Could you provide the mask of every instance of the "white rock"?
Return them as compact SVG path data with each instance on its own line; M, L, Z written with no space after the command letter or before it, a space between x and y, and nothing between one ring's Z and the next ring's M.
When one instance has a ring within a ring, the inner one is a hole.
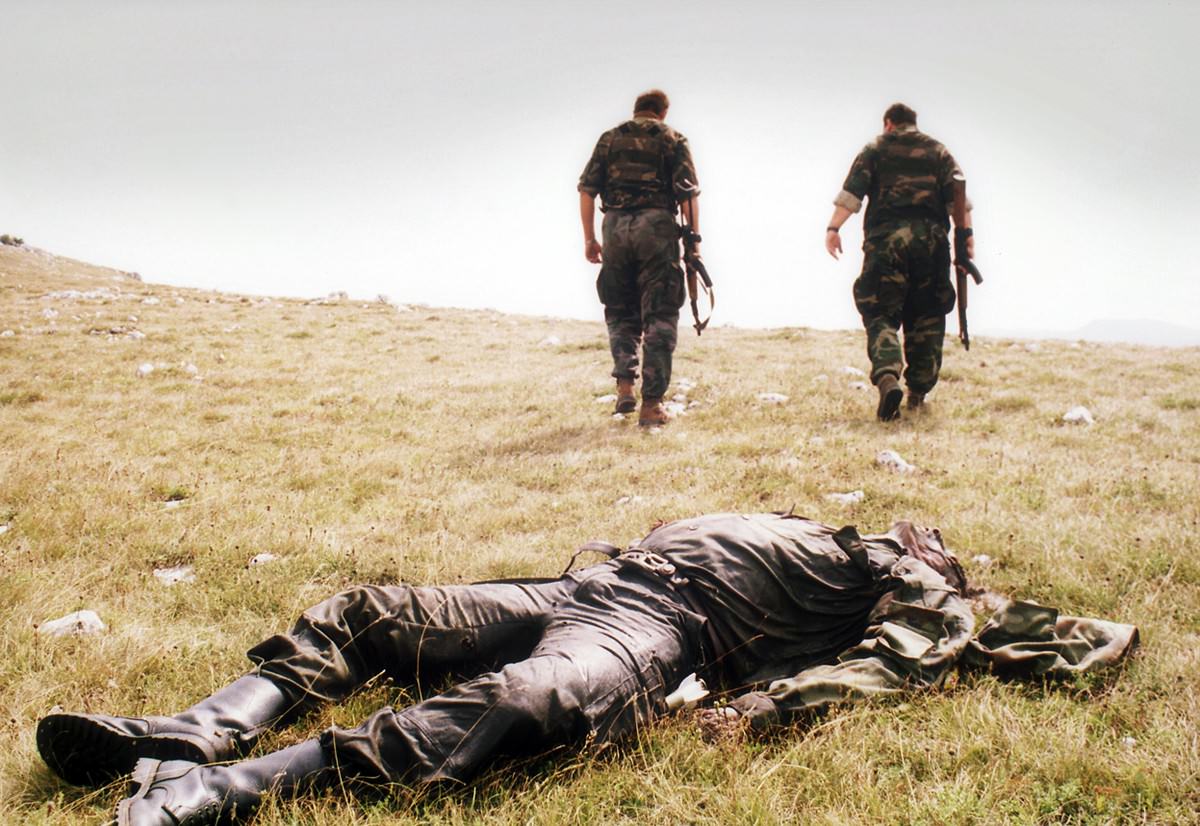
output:
M155 569L153 572L154 577L165 586L172 586L178 583L187 583L195 581L195 575L193 567L189 565L180 565L161 569Z
M789 398L787 395L775 392L764 392L757 394L758 400L767 403L779 404L787 402Z
M0 526L0 535L7 533L10 529L10 524L4 524Z
M185 372L194 377L199 375L199 369L195 364L191 363L186 363L184 367Z
M13 337L15 334L13 330L9 329L6 329L0 332L0 337Z
M139 319L138 320L138 316L134 315L130 315L129 317L128 315L128 321L132 323L137 323Z
M993 560L988 554L980 554L972 557L972 562L984 567L992 565Z
M145 305L156 305L160 304L160 299L154 296L149 296L144 298L141 303Z
M538 345L540 347L556 347L561 345L562 341L557 335L549 335L541 340Z
M184 298L180 296L176 296L175 301L177 305L183 304L185 303L185 299Z
M682 393L687 393L696 387L696 382L687 378L678 378L674 383L678 391Z
M138 330L132 330L127 334L127 338L138 341L146 339L146 335L142 332Z
M1126 749L1131 749L1137 745L1137 741L1134 737L1130 736L1124 736L1120 742L1122 747Z
M184 500L169 500L164 503L164 509L171 510L177 509L182 506Z
M43 309L42 313L42 317L48 320L56 319L59 315L59 312L53 308L48 307Z
M142 363L137 369L137 375L140 377L146 377L153 373L155 369L153 363Z
M645 501L643 497L639 495L627 495L619 498L616 502L617 505L624 505L639 504Z
M883 450L876 455L875 462L879 465L899 473L910 473L915 471L916 467L912 465L905 460L896 452L892 450Z
M865 391L870 389L870 385L862 381L855 381L848 384L848 388L852 390Z
M71 636L81 636L99 633L106 630L106 626L95 611L89 610L81 610L44 623L38 626L37 633L56 637Z
M664 403L664 408L669 416L681 416L686 414L687 406L681 402L675 401L669 401Z
M241 329L241 324L234 324L234 325L227 327L223 329L223 333L229 334L237 331Z
M865 497L864 491L860 490L843 493L834 492L825 495L825 500L844 505L851 505L861 503Z
M624 421L626 418L626 414L620 413L615 413L612 415L612 419Z
M1041 347L1040 343L1034 342L1027 342L1024 346L1025 351L1033 353L1040 351Z
M1074 406L1063 415L1062 420L1067 423L1091 426L1095 424L1095 420L1091 412L1085 406Z
M860 378L866 378L866 373L862 370L852 366L842 366L838 372L843 375Z
M271 563L279 559L278 555L268 552L263 552L256 555L249 560L248 564L250 567L254 567Z
M605 394L607 395L602 395L595 398L595 403L601 403L606 404L615 403L617 399L617 394Z
M826 374L819 374L813 377L812 381L820 383L829 381L829 376Z
M825 445L826 441L825 437L817 435L809 438L808 443L814 446L820 446Z
M671 401L676 403L683 404L687 403L688 399L686 393L679 392L673 395Z

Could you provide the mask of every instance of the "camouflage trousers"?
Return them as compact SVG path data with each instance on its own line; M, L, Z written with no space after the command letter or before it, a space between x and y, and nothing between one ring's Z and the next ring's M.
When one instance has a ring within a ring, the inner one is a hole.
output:
M872 228L863 244L864 257L863 270L853 287L854 299L867 333L867 351L872 365L871 380L876 384L888 373L904 378L911 392L927 394L937 382L942 361L945 315L953 308L955 297L950 281L950 252L945 228L927 220ZM901 347L901 329L905 336Z
M603 220L603 264L597 282L597 292L603 305L614 366L612 374L615 378L635 380L638 375L638 347L642 348L642 395L644 399L659 399L665 396L670 381L673 353L676 345L679 314L685 296L684 277L680 263L679 230L671 213L664 209L649 208L635 211L608 211Z

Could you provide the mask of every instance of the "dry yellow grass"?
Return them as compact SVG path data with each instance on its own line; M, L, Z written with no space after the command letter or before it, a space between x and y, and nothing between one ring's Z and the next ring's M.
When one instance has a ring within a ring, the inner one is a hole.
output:
M50 824L99 822L122 794L119 788L90 792L60 785L35 756L33 725L49 708L149 714L181 708L244 671L248 645L289 624L299 610L352 581L446 582L518 575L555 575L577 545L595 537L623 543L663 520L709 511L786 509L875 530L902 516L939 525L975 576L997 590L1141 626L1144 651L1114 680L1060 688L1025 687L969 677L942 694L839 711L817 725L749 745L705 745L685 720L668 721L637 741L606 755L559 756L485 777L469 788L431 793L406 790L366 803L330 796L298 806L267 806L258 823L1188 823L1200 807L1199 563L1200 351L979 339L968 355L949 342L944 379L925 414L884 426L872 420L873 394L850 388L841 366L865 367L861 333L716 328L698 340L684 327L674 375L694 381L689 414L655 434L614 419L596 397L612 391L601 324L447 309L251 298L143 284L118 272L0 246L0 333L0 436L0 675L0 820ZM394 686L378 685L265 744L275 746L333 723L352 725L380 703L405 699ZM97 610L109 629L97 638L47 639L35 626L82 607ZM902 453L920 472L898 477L872 464L885 447ZM153 577L155 567L193 564L197 580L166 588ZM1059 421L1072 404L1087 404L1098 420L1090 429ZM866 500L850 508L825 501L825 493L864 489ZM247 560L263 551L281 559L252 569ZM760 402L762 391L787 394L783 405ZM47 296L64 290L106 291L76 298Z

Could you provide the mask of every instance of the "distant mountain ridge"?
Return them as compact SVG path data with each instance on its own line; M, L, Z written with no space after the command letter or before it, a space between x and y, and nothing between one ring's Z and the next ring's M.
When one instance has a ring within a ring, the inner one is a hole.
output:
M1072 331L1030 330L1014 330L987 331L986 335L1003 337L1074 340L1083 340L1110 343L1126 343L1159 346L1181 347L1200 346L1200 330L1172 323L1147 319L1119 319L1113 318L1092 321Z

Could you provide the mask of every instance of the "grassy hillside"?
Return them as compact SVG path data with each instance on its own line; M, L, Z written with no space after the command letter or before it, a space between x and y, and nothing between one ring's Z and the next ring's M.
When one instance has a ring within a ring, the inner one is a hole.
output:
M290 622L302 608L354 581L440 583L520 575L556 575L579 544L596 537L623 543L663 521L709 511L779 510L879 531L901 516L939 526L975 578L996 590L1140 626L1144 649L1115 679L1068 687L1031 687L966 676L944 693L838 711L816 725L750 744L705 744L687 719L669 720L638 741L603 755L562 756L489 775L470 788L428 794L403 790L366 805L331 795L300 807L267 807L257 823L1054 823L1195 822L1200 803L1200 505L1200 351L979 339L969 354L948 341L944 379L924 413L885 426L873 420L874 396L840 368L866 367L861 333L715 328L698 340L684 327L674 375L686 392L687 414L657 433L611 417L609 359L602 324L343 301L267 300L144 284L118 272L0 246L0 527L0 821L54 824L99 822L122 795L119 787L91 793L59 784L35 755L33 726L51 708L130 714L178 710L245 671L244 649ZM264 743L274 748L332 724L353 725L379 704L406 702L401 690L382 683ZM97 637L49 638L37 625L79 609L95 609L108 628ZM879 450L895 449L919 471L899 476L873 463ZM165 586L154 570L191 564L196 580ZM1064 424L1062 414L1079 403L1095 414L1094 427ZM860 504L836 505L825 494L860 489ZM248 565L261 552L279 557L268 565ZM758 400L759 393L783 393L782 404Z

